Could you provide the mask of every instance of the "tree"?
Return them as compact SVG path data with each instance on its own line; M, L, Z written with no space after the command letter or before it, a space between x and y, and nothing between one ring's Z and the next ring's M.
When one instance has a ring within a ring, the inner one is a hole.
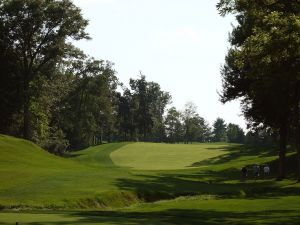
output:
M273 145L277 142L276 141L278 134L271 129L270 128L267 128L263 129L258 129L254 131L248 131L245 137L245 142L247 145L270 146L275 146Z
M183 136L183 127L181 121L181 115L179 111L174 107L171 107L168 111L165 120L165 124L166 134L169 142L173 143L181 141Z
M205 142L210 140L211 133L210 128L208 124L205 120L205 119L200 116L197 112L197 106L192 102L188 102L185 104L185 108L183 111L182 116L184 131L184 139L185 143L187 143L195 141L201 142Z
M225 121L221 118L217 118L215 122L213 124L213 141L218 142L225 142L227 141L226 132L226 125Z
M133 91L134 102L135 101L137 105L135 113L135 119L139 133L143 138L144 141L146 141L147 137L153 126L153 122L152 117L150 111L150 106L149 97L147 93L148 85L146 79L144 75L141 75L140 79L130 79L130 86Z
M151 131L151 136L152 141L160 142L164 141L165 137L164 116L167 105L170 104L171 100L171 95L167 92L163 91L158 83L152 82L148 82L147 89L148 89L147 93L150 105L150 112L152 119L153 123L153 127Z
M170 103L171 97L169 93L162 91L160 85L154 82L148 82L145 76L141 74L140 78L135 80L130 78L130 85L132 92L134 108L134 117L136 122L136 126L139 132L139 134L143 139L145 141L149 140L158 141L163 141L165 133L163 123L163 117L165 110L166 106Z
M123 94L119 93L117 95L117 128L119 133L119 137L121 137L121 140L128 141L133 141L136 130L136 124L134 120L135 113L136 107L133 96L129 89L125 88L124 89Z
M21 95L23 98L21 102L23 118L23 137L27 139L31 138L30 127L30 106L32 99L32 84L38 76L43 76L42 70L47 67L56 65L57 60L63 58L66 54L67 50L72 46L67 40L78 40L89 37L84 30L88 23L81 15L80 9L75 6L70 0L65 0L61 1L55 0L10 0L8 1L0 0L0 28L1 32L0 39L0 52L4 53L4 57L12 58L14 67L13 71L9 71L9 75L18 79Z
M21 120L19 115L21 110L22 100L22 94L20 90L20 84L18 76L14 72L14 67L13 63L15 60L14 56L9 54L4 51L5 47L5 43L0 42L0 69L1 73L0 78L0 133L4 133L12 135L19 135L19 127ZM0 29L0 39L2 39L3 32Z
M108 141L111 139L115 117L114 102L117 79L115 76L115 72L112 68L112 63L100 60L90 59L76 61L69 72L73 78L72 89L66 99L65 108L63 113L64 129L72 147L75 148L81 148L102 142L103 136L105 136ZM95 141L96 138L99 141Z
M184 129L184 135L185 143L187 143L191 142L195 135L194 122L195 122L194 119L197 114L197 106L192 102L187 102L185 105L185 106L184 110L182 114Z
M230 143L244 143L244 133L243 129L239 127L239 126L235 124L229 123L227 127L227 132L226 130L227 136L227 141Z
M230 101L235 98L242 98L243 110L252 127L263 126L279 130L280 137L279 158L279 179L284 178L285 174L285 158L286 146L288 138L288 131L292 126L292 124L299 124L299 48L300 44L299 39L299 19L300 6L299 2L295 0L289 1L282 0L274 1L245 1L221 0L217 6L221 14L235 13L238 23L231 35L230 41L233 47L229 50L224 67L222 71L223 77L223 87L222 102ZM300 151L298 151L299 164L300 165ZM298 138L300 132L295 132ZM300 166L299 167L299 177L300 175Z

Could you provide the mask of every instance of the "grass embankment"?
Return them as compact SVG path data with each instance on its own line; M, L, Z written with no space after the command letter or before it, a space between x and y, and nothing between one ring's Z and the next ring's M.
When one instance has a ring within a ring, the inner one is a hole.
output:
M117 168L111 170L109 163L109 152L123 145L121 144L100 146L102 151L108 154L106 158L100 153L96 156L91 154L90 158L100 157L104 157L102 165L95 166L91 160L90 164L79 162L85 159L83 154L79 157L63 158L52 155L41 149L30 142L20 139L4 136L0 136L0 180L2 181L0 187L0 206L7 208L41 208L57 209L66 208L100 208L110 204L113 207L122 206L132 204L131 202L126 203L124 198L119 198L127 192L120 192L119 188L112 183L120 177L129 177L129 172L125 170L121 170ZM127 198L130 198L130 193Z
M22 213L0 213L0 224L6 225L13 224L18 221L23 225L64 225L69 224L75 225L79 224L90 225L94 224L105 225L121 224L128 225L136 225L140 224L151 225L163 225L176 224L185 225L202 224L207 225L230 224L241 224L245 225L256 224L265 224L280 225L284 224L297 225L300 219L300 210L299 197L293 197L279 197L259 199L205 199L195 197L191 199L181 198L176 200L164 201L139 205L125 209L110 211L96 211L58 212L54 213L48 212L42 212L36 213L32 212Z
M0 187L0 205L4 210L0 215L0 224L11 224L17 221L30 225L45 224L198 224L298 224L300 212L300 185L289 179L276 183L273 173L277 165L275 151L263 148L251 148L240 145L216 144L175 145L169 144L128 143L110 144L93 147L74 153L68 158L62 158L51 155L30 142L6 136L0 136L0 177L2 181ZM255 180L249 177L245 182L240 180L240 168L244 165L250 165L256 163L270 163L272 174L268 177ZM290 156L288 165L290 169L295 163ZM28 211L13 213L12 209L20 209ZM32 210L40 210L48 208L48 211L34 213ZM170 199L151 203L145 203L163 199ZM99 213L98 209L105 210ZM49 209L57 211L52 213ZM73 210L85 210L80 212ZM60 212L56 210L65 210Z

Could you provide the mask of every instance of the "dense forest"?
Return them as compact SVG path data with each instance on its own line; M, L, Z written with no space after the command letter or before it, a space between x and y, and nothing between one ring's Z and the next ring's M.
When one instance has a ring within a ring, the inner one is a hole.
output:
M127 141L178 142L190 143L195 142L225 141L241 143L244 141L244 132L237 124L226 125L224 119L218 118L211 128L206 120L197 113L197 107L189 101L181 111L171 106L171 94L161 89L158 83L146 80L145 76L140 74L137 79L130 79L128 88L119 82L112 62L92 58L73 45L74 41L91 38L85 31L88 21L82 17L81 10L68 0L61 1L53 0L46 1L42 0L24 0L20 1L0 1L0 75L0 132L29 139L54 153L61 154L67 149L71 150L111 141Z

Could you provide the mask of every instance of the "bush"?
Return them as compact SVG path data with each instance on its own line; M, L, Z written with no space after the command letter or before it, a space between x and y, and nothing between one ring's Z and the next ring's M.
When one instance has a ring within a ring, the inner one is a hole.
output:
M55 154L56 155L60 155L60 156L64 155L69 145L69 143L67 139L65 139L65 138L62 131L60 130L47 140L42 143L41 145L51 153Z

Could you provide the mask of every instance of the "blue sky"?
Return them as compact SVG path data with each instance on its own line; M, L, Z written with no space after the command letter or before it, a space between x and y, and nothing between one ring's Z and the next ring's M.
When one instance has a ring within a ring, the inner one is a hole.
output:
M221 90L221 80L220 69L229 46L228 41L228 34L232 28L233 17L224 17L219 16L215 6L218 1L214 0L73 0L75 4L81 8L84 17L91 21L87 29L93 40L88 41L80 41L75 44L94 58L109 60L115 63L115 69L121 82L128 86L129 78L137 78L140 70L146 76L147 80L159 83L164 91L169 91L173 98L171 104L181 110L187 101L192 101L197 105L199 114L212 124L217 117L221 117L228 123L236 123L245 129L246 125L241 113L238 100L224 105L220 103L217 92Z

